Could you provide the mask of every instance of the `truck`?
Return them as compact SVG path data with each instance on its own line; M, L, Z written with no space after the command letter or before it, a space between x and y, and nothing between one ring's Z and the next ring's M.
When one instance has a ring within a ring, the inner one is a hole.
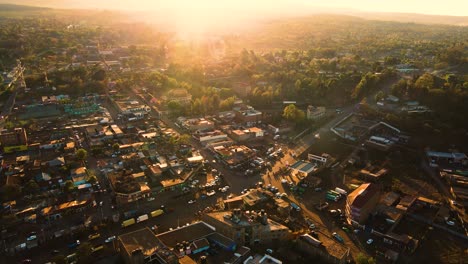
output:
M150 213L151 217L156 217L161 215L165 212L161 209L160 209L153 211Z
M122 222L121 227L124 228L132 225L136 223L135 219L133 218L126 220Z
M143 214L145 215L139 215L141 216L137 217L136 222L138 223L148 220L149 216L148 218L148 214Z
M291 207L295 210L297 211L301 211L301 209L298 205L294 203L290 203Z
M348 194L345 190L338 187L337 188L336 186L335 191L341 194L342 195L347 195Z
M332 194L336 194L334 195L341 197L341 194L338 192L334 190L329 190L328 192Z

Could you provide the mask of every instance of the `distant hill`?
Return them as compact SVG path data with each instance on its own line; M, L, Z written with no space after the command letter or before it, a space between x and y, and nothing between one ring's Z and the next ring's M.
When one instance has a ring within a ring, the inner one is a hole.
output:
M44 7L30 6L23 5L7 4L2 4L0 0L0 11L3 12L8 12L27 11L41 11L49 9L49 8Z
M329 14L350 15L372 20L378 20L424 24L442 24L449 25L468 26L468 16L429 15L412 13L396 13L374 12L366 12L350 9L309 6L305 6L301 9L292 6L290 10L284 10L288 17L313 15L314 14ZM77 0L73 1L69 0L0 0L0 4L4 3L13 4L11 5L0 8L0 11L11 10L13 11L30 10L36 6L64 9L99 9L116 8L116 5L113 5L114 2L118 2L120 0ZM24 7L19 6L17 9L14 5L23 5ZM156 15L164 17L165 13ZM276 18L272 16L268 16L269 19ZM152 14L154 18L154 12L152 11Z
M426 24L443 24L447 25L468 26L468 16L451 16L435 15L431 15L408 13L379 13L375 12L371 13L361 12L352 12L348 14L359 17L372 20L392 21L399 22L411 23Z

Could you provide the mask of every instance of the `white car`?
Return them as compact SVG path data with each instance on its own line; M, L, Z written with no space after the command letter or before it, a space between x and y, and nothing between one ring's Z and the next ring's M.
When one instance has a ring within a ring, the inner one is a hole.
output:
M207 196L212 196L216 194L215 190L214 190L207 192Z
M115 240L116 238L116 236L110 236L112 237L108 237L105 241L105 243L109 243Z
M455 222L450 220L447 220L446 223L447 225L454 226L455 224Z
M368 239L366 243L369 245L371 245L373 243L373 239Z
M285 179L281 179L281 182L282 184L286 184L288 181Z
M189 199L188 204L192 204L196 202L196 200L190 200Z

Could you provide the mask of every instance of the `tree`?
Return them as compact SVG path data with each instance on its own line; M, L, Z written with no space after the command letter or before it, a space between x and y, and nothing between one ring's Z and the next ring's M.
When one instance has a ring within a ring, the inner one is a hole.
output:
M359 253L356 258L356 263L361 264L375 264L376 262L374 258L370 257L368 257L362 253Z
M83 161L87 158L87 154L88 154L86 150L81 148L82 149L78 149L75 153L77 159Z
M179 143L182 144L189 144L191 139L191 136L188 134L182 134L179 138Z
M91 184L95 184L97 181L97 177L94 175L90 175L87 180L87 182Z
M24 192L28 194L34 194L38 193L40 189L39 185L35 181L31 179L32 180L28 181L24 187Z
M286 106L283 111L283 118L296 123L299 123L305 120L305 112L297 108L294 104L289 104L291 105Z
M114 143L112 146L112 147L114 151L114 152L118 152L120 148L120 147L119 143Z
M374 96L375 101L380 101L385 98L385 93L383 91L379 91L375 96L375 98Z
M64 189L66 192L70 192L74 190L75 187L73 182L71 180L67 180L64 185Z

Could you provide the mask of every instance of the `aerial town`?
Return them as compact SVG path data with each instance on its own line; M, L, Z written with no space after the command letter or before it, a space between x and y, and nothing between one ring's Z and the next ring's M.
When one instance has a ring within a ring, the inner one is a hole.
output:
M52 43L43 55L9 57L0 50L2 61L1 76L0 187L1 207L0 263L119 263L207 264L308 263L466 263L468 256L467 216L468 192L467 120L465 112L450 115L450 120L445 123L439 100L450 100L453 109L466 105L468 81L467 27L452 29L465 38L461 61L434 69L426 65L437 59L430 54L405 48L406 60L385 53L385 62L376 54L357 59L340 49L330 55L321 50L302 54L294 51L268 52L242 50L228 61L213 54L224 49L217 40L210 40L195 49L213 48L201 67L187 68L171 61L179 47L175 40L164 48L128 43L110 38L114 32L97 37L95 28L51 19L32 29L32 20L25 19L21 34L25 43L35 36ZM296 65L297 73L273 71L274 67L288 67L289 63ZM317 80L326 86L328 95L309 87ZM450 92L439 97L431 93L439 83ZM1 21L3 27L12 27L17 18ZM70 35L89 36L70 40ZM107 23L101 30L114 30ZM40 56L54 61L46 64ZM63 41L71 41L68 46L59 45ZM290 85L280 85L290 79ZM226 80L225 75L237 76ZM3 50L7 44L0 40Z

